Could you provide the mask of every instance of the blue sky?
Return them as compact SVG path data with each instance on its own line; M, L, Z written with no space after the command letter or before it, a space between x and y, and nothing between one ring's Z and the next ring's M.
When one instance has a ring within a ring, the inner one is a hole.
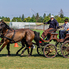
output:
M21 16L23 13L25 17L32 16L33 14L36 15L36 13L39 13L40 17L41 15L42 17L45 12L48 16L49 13L56 15L58 15L60 11L60 9L62 9L64 13L65 16L69 17L69 0L0 0L0 16L8 17L13 18L15 15L15 17L20 16Z

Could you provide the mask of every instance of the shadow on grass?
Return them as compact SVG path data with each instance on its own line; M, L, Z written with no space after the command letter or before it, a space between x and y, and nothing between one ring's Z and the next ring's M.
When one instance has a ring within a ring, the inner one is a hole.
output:
M30 55L25 55L25 54L21 56L21 54L15 55L17 54L12 54L9 56L15 56L26 57ZM0 57L8 56L8 54L0 54ZM39 56L40 58L40 55L36 54L30 56L38 57Z
M15 56L26 57L46 57L43 55L40 56L39 54L34 54L30 56L29 55L25 55L25 54L21 56L21 54L15 55L17 54L13 54L9 55L12 57ZM0 54L0 57L8 56L8 54ZM57 55L54 57L64 57L61 55Z
M61 55L56 55L56 57L64 57Z
M8 56L8 54L0 54L0 57ZM20 56L20 54L16 55L17 54L12 54L9 56Z

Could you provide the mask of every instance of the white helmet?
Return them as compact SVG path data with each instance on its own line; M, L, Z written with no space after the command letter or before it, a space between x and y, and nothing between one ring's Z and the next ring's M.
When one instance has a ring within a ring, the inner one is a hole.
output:
M54 18L54 16L52 14L50 18Z

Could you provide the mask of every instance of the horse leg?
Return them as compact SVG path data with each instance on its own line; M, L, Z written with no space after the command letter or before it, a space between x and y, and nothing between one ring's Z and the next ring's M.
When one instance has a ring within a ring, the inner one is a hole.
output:
M0 43L0 47L4 41L3 37Z
M39 39L34 39L34 41L35 41L37 46L40 47L39 42L40 39L38 38Z
M29 47L27 43L26 42L26 46L27 48L28 46L27 51L29 55Z
M16 53L17 56L19 54L17 53L25 47L25 46L23 42L21 40L22 46Z
M28 47L27 47L22 51L21 55L21 57L27 48L28 50Z
M29 47L27 50L27 51L29 55Z
M8 56L10 56L10 52L9 47L10 49L10 43L8 43L6 49L7 47L8 52Z
M33 47L31 47L31 51L29 55L30 56L31 56L33 51Z
M4 42L1 48L0 49L1 52L2 50L8 43L9 42Z
M25 47L22 46L16 53L17 56L18 54L18 52Z
M26 44L27 47L31 46L29 47L31 47L31 51L32 52L28 53L29 57L31 54L32 56L33 46L31 41L27 41ZM27 48L28 52L29 52L29 48Z

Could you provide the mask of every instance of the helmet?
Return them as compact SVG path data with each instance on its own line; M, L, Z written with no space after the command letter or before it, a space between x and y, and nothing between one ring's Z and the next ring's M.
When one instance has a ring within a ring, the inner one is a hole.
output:
M54 16L52 14L50 18L54 18Z

